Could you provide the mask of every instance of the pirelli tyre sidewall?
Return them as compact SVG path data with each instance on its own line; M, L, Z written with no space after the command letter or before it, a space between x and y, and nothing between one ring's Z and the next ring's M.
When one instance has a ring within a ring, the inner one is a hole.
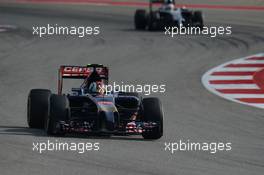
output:
M27 121L30 128L36 128L43 129L44 127L45 119L49 114L49 105L50 101L51 91L46 89L32 89L29 93L28 97L27 106Z
M163 135L163 112L162 105L159 99L154 97L152 98L144 98L142 102L143 108L143 120L146 122L154 122L158 124L158 127L153 130L150 132L143 132L142 135L144 139L158 139L162 137Z
M64 95L60 95L52 94L50 100L50 112L45 124L45 130L48 135L61 135L64 133L58 129L61 129L57 127L59 121L67 121L69 118L69 110L70 110L68 97Z

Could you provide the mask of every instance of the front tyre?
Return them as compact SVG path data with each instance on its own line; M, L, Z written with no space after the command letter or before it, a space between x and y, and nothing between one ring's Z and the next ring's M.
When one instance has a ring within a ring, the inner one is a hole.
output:
M148 17L148 30L150 31L154 31L158 29L159 27L158 26L158 22L157 15L158 17L158 12L150 12L149 16Z
M60 131L60 127L58 127L59 121L67 121L69 117L69 109L70 109L69 105L69 101L67 97L63 95L55 95L55 94L51 96L50 103L50 114L48 118L46 120L45 126L45 130L48 135L62 135L63 133L64 132Z
M194 26L198 27L202 30L204 26L203 16L201 11L194 11L193 16L193 20L192 18L193 24Z
M137 9L139 10L136 10L134 18L134 21L136 30L145 30L147 23L147 15L146 11L142 9Z
M27 111L27 121L30 128L35 128L42 129L44 128L45 118L49 115L49 111L50 101L51 91L46 89L32 89L29 94L28 96Z
M147 132L143 132L142 135L144 139L158 139L162 137L163 135L163 114L162 105L159 99L157 98L144 98L142 102L143 106L143 118L145 122L154 122L158 124L158 126L151 131Z

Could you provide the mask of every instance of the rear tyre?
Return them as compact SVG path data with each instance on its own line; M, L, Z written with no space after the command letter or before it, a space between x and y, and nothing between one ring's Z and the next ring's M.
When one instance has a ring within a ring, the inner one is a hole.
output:
M154 122L158 124L158 127L153 130L150 132L143 132L142 135L144 139L158 139L162 137L163 135L163 115L162 106L160 100L157 98L144 98L142 102L143 104L143 118L145 122Z
M59 121L64 121L68 120L69 110L69 101L67 97L63 95L55 95L55 94L51 96L50 103L50 114L46 120L45 126L45 130L48 135L61 135L63 134L59 129L61 128L57 127Z
M147 14L145 10L139 9L137 10L136 10L134 18L135 26L136 30L145 30L147 23Z
M193 18L193 20L192 20L195 26L201 28L199 29L203 29L204 25L203 16L201 11L194 11Z
M50 101L51 92L50 90L42 89L32 89L29 94L28 96L27 111L27 118L28 126L31 128L35 128L42 129L44 128L45 118L49 115L49 111Z

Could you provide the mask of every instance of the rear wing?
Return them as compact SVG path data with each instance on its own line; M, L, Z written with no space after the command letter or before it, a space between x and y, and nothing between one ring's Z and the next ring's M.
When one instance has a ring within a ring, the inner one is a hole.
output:
M150 0L150 3L165 3L167 1L165 0ZM174 4L175 2L175 0L171 0L173 1Z
M163 4L167 1L165 0L150 0L149 7L150 11L152 11L153 4ZM175 0L171 0L173 1L173 4L175 4Z
M96 72L99 77L108 81L108 72L109 72L108 68L100 64L90 64L86 66L82 66L64 65L60 66L58 73L58 94L62 94L63 83L63 79L84 79L88 78L93 74L91 73Z
M164 3L166 1L164 0L150 0L151 3Z

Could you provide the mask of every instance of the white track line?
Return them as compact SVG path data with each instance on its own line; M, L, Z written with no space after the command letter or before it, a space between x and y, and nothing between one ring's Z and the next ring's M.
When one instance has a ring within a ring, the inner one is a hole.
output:
M10 30L14 30L18 28L17 27L12 25L1 25L0 23L0 32L6 32Z
M264 98L264 94L225 94L226 97L231 98L237 99L238 98Z
M212 75L208 77L208 80L252 80L253 78L253 76L214 76Z
M253 103L252 102L250 106L254 106L258 108L264 108L264 104Z
M209 86L213 89L261 89L255 84L208 84L208 86Z
M220 67L222 68L218 68L213 71L216 72L224 72L222 71L231 72L244 72L253 71L257 71L261 69L262 68L251 67L253 68L239 68L225 67Z
M243 64L264 64L264 60L245 60L244 59ZM235 61L234 64L237 64ZM237 62L240 63L242 62Z

